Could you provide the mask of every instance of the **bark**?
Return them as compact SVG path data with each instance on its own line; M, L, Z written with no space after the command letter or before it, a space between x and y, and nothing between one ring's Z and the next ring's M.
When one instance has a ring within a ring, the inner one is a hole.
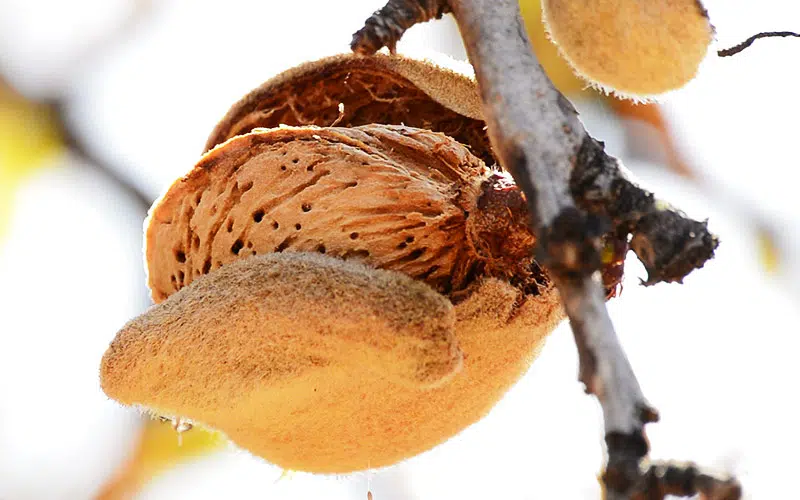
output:
M719 479L698 472L693 466L649 464L646 459L648 445L643 426L658 419L657 411L648 404L617 338L605 305L605 296L599 276L602 235L611 232L623 243L631 234L631 247L648 269L647 285L662 281L680 281L690 271L701 266L712 256L718 240L707 231L706 223L688 219L627 179L617 160L605 154L602 143L588 136L571 103L552 86L531 49L516 0L393 0L367 20L365 27L354 35L351 49L366 56L387 45L393 51L397 41L411 25L454 13L480 88L489 135L495 154L525 193L533 230L539 242L537 259L546 266L557 286L570 321L579 353L581 382L600 400L604 416L608 461L604 478L609 498L663 498L668 494L692 495L703 492L709 499L738 499L742 492L735 479Z

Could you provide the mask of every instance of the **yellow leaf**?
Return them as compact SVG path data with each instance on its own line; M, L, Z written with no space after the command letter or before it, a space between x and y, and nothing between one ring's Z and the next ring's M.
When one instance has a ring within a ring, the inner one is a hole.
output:
M136 448L128 460L104 487L98 495L96 500L115 500L131 498L152 479L185 461L221 450L228 442L221 433L196 426L179 434L169 421L149 420L143 426Z
M541 65L555 86L563 93L567 95L572 95L580 93L596 92L587 89L587 84L577 77L568 63L561 57L556 46L547 36L542 18L542 9L540 0L520 0L520 8L532 46Z
M775 236L769 228L763 227L759 227L757 234L757 238L758 250L761 264L766 273L772 275L776 275L780 272L782 265L782 258L780 250L775 240Z
M48 164L48 160L63 152L64 148L53 113L47 106L27 100L0 82L0 238L2 238L10 219L15 192L31 173Z

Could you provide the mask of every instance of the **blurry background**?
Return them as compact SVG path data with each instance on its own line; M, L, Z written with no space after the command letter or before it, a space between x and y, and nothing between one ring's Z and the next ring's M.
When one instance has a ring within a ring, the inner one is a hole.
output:
M321 477L283 471L226 444L220 436L197 429L184 433L182 447L168 423L151 422L107 399L98 387L98 361L119 326L149 305L140 251L142 222L149 203L196 162L208 133L232 103L267 78L302 61L348 50L350 36L383 0L318 1L76 0L0 0L0 499L179 498L364 499L370 489L375 499L598 498L603 454L600 410L576 380L576 353L566 324L553 334L538 361L488 417L433 451L391 468L340 477ZM662 422L648 428L654 458L692 459L741 476L750 498L781 498L792 485L800 450L797 385L800 376L800 224L797 141L800 106L796 74L800 43L792 39L762 40L736 58L718 59L711 53L698 78L659 106L635 107L600 97L573 79L542 36L537 0L522 0L530 33L552 78L575 100L589 129L649 187L696 218L707 218L722 242L717 258L680 285L637 286L645 272L630 258L624 292L609 305L615 324L647 395L662 414ZM714 0L704 2L718 31L715 49L733 45L757 31L800 29L800 4L778 0ZM413 28L399 45L399 52L441 51L465 59L455 24L449 19Z

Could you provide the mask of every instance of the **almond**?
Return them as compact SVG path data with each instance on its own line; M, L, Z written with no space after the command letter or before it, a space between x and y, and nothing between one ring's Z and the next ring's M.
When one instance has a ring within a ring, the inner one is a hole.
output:
M206 274L126 325L117 335L103 358L100 383L107 395L125 404L144 407L159 415L178 415L225 433L234 443L285 469L324 473L342 473L391 465L436 446L483 417L529 367L549 333L564 316L554 289L548 287L540 295L524 297L521 290L497 278L482 278L468 296L456 305L429 287L398 272L375 269L364 264L311 253L299 252L250 256Z
M205 154L187 176L176 181L152 209L146 235L146 259L155 306L123 327L111 344L101 365L101 385L108 395L124 404L141 406L161 415L184 417L225 432L236 444L284 468L336 474L390 465L436 446L483 417L529 367L546 336L563 317L557 292L533 258L534 238L529 229L525 199L506 173L486 166L495 163L485 132L476 85L471 78L428 63L381 55L371 58L340 56L300 66L274 78L236 104L212 133Z
M206 154L189 174L175 183L151 212L146 248L150 287L157 303L199 276L245 256L286 251L318 252L345 259L358 259L377 268L393 269L426 282L440 291L462 290L481 262L466 231L469 213L475 211L482 184L489 179L491 171L464 146L443 134L401 126L368 125L355 128L282 128L258 131L235 137ZM529 253L534 244L530 237Z
M694 78L713 38L714 32L705 9L699 0L670 0L655 2L645 2L626 0L544 0L542 4L544 21L551 38L578 75L602 90L635 99L646 99L681 87Z

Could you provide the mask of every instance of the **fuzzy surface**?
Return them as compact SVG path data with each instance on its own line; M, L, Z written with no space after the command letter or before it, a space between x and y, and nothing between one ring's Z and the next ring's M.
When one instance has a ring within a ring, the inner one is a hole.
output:
M681 87L695 76L699 65L705 56L713 35L713 29L699 0L543 0L543 17L551 37L579 75L600 88L622 96L647 98Z
M339 474L390 465L436 446L483 417L529 367L547 335L564 316L554 288L546 277L524 286L512 279L516 268L535 267L530 254L490 277L473 240L485 234L478 200L494 160L482 119L480 98L474 79L430 63L393 56L359 57L344 55L305 64L275 77L237 103L210 135L205 156L189 174L176 182L151 211L146 238L149 281L157 305L124 326L102 359L101 382L105 393L124 404L141 406L161 415L178 415L221 431L240 446L286 469ZM489 249L504 248L505 239L491 233Z
M524 299L519 290L497 279L484 279L464 301L455 305L425 284L397 272L384 271L322 255L299 253L285 253L245 258L203 276L124 326L112 343L102 361L101 382L105 393L124 404L144 406L162 414L187 417L224 432L238 445L286 469L326 473L341 473L390 465L438 445L484 416L528 368L546 336L563 316L554 288Z

